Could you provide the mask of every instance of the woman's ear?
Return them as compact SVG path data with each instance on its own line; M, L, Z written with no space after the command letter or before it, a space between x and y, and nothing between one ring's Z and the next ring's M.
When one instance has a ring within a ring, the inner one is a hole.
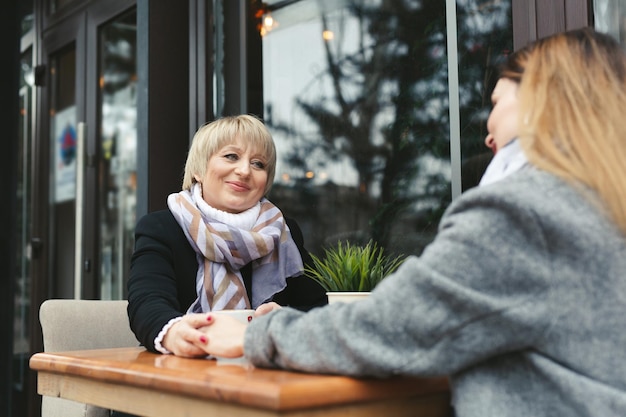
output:
M201 179L199 175L195 174L194 173L194 177L193 175L195 181L199 183L201 183Z

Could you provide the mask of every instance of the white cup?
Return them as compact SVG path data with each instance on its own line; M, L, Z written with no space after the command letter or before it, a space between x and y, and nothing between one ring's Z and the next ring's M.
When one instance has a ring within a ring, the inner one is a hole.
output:
M221 315L231 317L247 325L253 319L255 314L255 310L251 309L244 309L240 310L221 310L210 313L216 315ZM218 365L227 364L246 365L250 363L244 358L246 357L228 358L218 356L213 356L217 361Z
M249 323L254 317L256 311L252 309L242 309L240 310L221 310L212 312L211 314L221 315L225 315L236 319L241 322L245 324Z

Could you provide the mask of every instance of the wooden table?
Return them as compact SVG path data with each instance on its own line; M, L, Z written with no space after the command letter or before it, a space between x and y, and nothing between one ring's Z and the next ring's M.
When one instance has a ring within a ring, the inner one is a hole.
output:
M140 415L156 417L195 416L365 416L450 416L450 401L448 384L445 378L422 378L359 379L340 376L319 375L257 368L239 365L224 365L209 359L189 359L168 355L153 354L142 348L121 348L55 353L37 353L30 358L30 367L38 372L38 392L43 395L63 398Z

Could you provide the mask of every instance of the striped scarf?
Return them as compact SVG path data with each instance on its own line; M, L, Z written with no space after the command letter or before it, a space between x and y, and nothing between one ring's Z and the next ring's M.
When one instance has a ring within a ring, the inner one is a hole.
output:
M286 278L301 275L303 268L300 252L292 238L281 211L268 200L264 198L253 207L239 214L226 213L211 207L202 199L201 184L195 183L190 191L186 190L169 195L167 201L169 209L183 230L189 242L197 254L198 266L196 281L197 298L188 309L188 313L194 313L232 309L256 308L286 287ZM252 261L253 278L251 286L252 300L248 299L240 269Z

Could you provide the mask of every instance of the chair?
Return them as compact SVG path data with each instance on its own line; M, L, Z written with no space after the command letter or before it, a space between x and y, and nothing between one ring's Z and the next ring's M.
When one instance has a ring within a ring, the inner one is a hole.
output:
M127 313L127 300L86 300L64 299L51 299L43 302L40 308L39 316L43 334L44 351L49 352L137 346L140 345L129 325ZM109 410L94 406L63 399L43 396L42 401L42 417L109 417Z

